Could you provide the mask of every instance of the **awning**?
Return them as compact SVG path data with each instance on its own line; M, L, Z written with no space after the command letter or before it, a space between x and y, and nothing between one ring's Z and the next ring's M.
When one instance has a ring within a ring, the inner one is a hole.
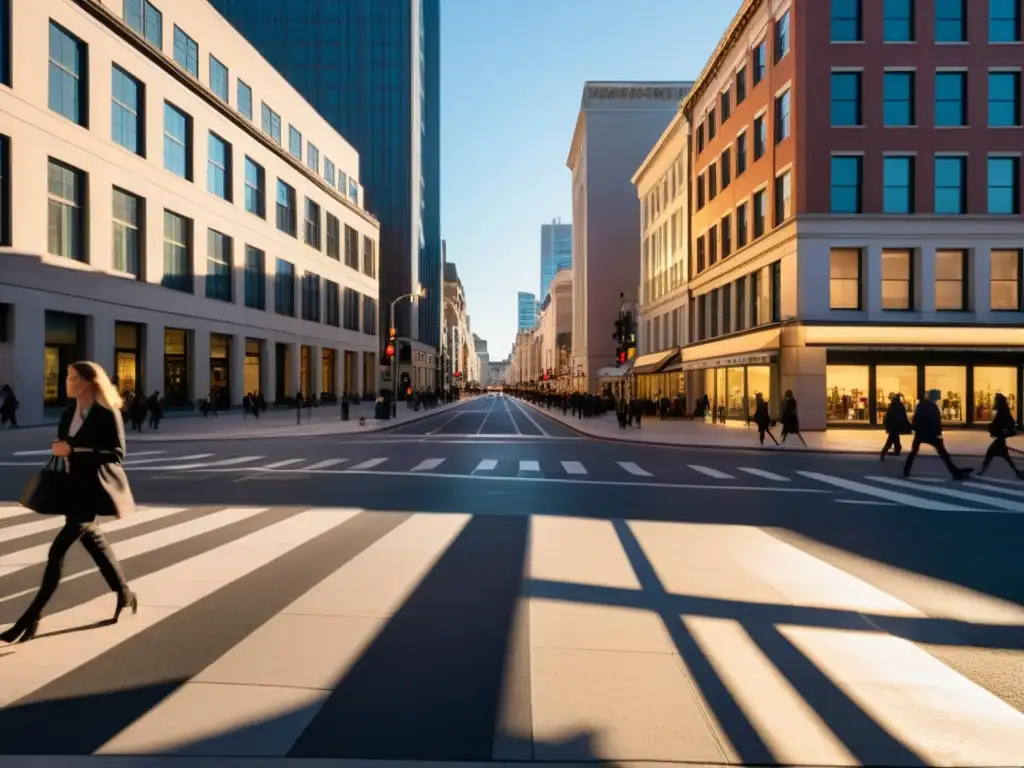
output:
M614 379L621 378L631 372L634 361L630 361L619 367L608 367L602 368L597 371L597 377L599 380L606 379Z
M640 356L634 359L633 372L636 375L659 373L667 364L680 355L679 350L675 349Z
M777 359L780 340L780 330L778 328L743 334L735 337L684 348L679 370L686 371L735 366L768 364Z

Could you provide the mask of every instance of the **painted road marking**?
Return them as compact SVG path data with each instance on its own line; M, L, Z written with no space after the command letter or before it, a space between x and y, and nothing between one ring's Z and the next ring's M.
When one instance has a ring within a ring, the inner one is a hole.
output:
M735 479L734 476L713 468L699 465L688 465L689 468L699 473L715 479L726 480Z
M388 461L388 458L374 458L362 462L351 467L350 470L365 470L374 468Z
M497 461L492 459L485 459L480 461L476 468L473 471L474 473L484 471L493 471L497 465Z
M519 472L540 472L540 466L538 461L526 460L521 460L519 463Z
M928 487L926 492L966 501L989 505L1006 512L1017 513L1024 513L1024 504L1000 498L984 496L978 494L955 490L948 488ZM913 483L905 480L883 477L870 477L866 479L898 487L914 487ZM978 511L993 511L991 510L974 510Z
M326 459L311 465L305 468L307 470L316 470L325 469L342 463L349 460L345 458L334 458L330 459Z
M777 482L790 482L789 478L772 472L756 468L742 467L738 467L737 469L742 472L759 477Z
M303 462L306 459L300 458L295 458L291 459L288 459L275 462L259 467L262 469L276 469L281 468Z
M136 459L126 459L123 464L126 467L164 462L168 461L170 457L153 457L135 460ZM192 461L200 459L209 458L215 455L211 453L203 453L177 457L174 457L174 460L181 461ZM133 453L132 456L139 455Z
M422 461L414 467L411 471L415 472L430 471L435 469L441 465L445 460L444 458L430 458Z
M799 474L810 479L861 494L914 507L933 511L956 512L970 512L985 511L970 507L956 506L934 500L880 488L842 478L820 473L804 471L798 471Z
M587 472L582 463L575 461L562 461L561 463L567 474L574 475L586 475Z
M632 462L625 462L621 461L616 463L623 469L634 476L651 477L651 473L644 470L636 464Z

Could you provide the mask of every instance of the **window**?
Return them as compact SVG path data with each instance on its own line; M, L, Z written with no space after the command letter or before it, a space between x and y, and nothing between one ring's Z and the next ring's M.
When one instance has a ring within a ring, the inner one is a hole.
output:
M144 89L141 83L115 64L112 68L112 104L111 109L112 141L140 156L145 156L143 141L145 134L142 118L142 106L144 102Z
M723 334L728 335L732 330L732 307L731 303L732 291L732 285L731 284L721 288L722 324L722 330Z
M745 330L746 325L746 310L747 306L746 287L746 278L742 277L735 282L735 298L734 311L735 315L734 330L739 331Z
M886 71L883 77L883 122L885 126L913 126L915 121L914 98L914 73L906 71Z
M737 71L735 77L735 83L736 93L735 102L737 106L744 101L746 97L747 87L746 67L744 66Z
M352 203L358 205L359 203L359 185L357 181L350 177L349 180L348 197Z
M265 295L266 282L265 271L265 254L262 250L246 244L245 251L244 302L246 307L261 310L266 310Z
M754 123L754 158L755 162L761 158L765 152L767 140L766 127L763 115L755 118Z
M198 78L198 44L179 27L175 24L174 29L173 58L175 62L194 77Z
M275 289L275 312L281 315L295 317L295 274L294 265L282 259L278 258L276 262Z
M295 237L297 232L296 194L294 188L279 179L277 183L276 208L276 225L278 230Z
M792 215L791 200L791 172L787 171L775 178L774 197L774 225L779 226Z
M706 205L706 195L705 174L698 174L696 185L696 206L697 210L701 210Z
M324 177L327 183L333 187L336 185L336 171L334 163L329 159L325 157L324 162Z
M340 288L339 284L329 280L324 280L324 323L330 326L340 327Z
M337 261L340 261L340 227L339 220L331 214L327 212L326 217L327 246L326 250L328 257L332 258Z
M12 67L11 59L12 51L12 26L10 0L0 0L0 84L10 87L12 83L11 71Z
M706 266L706 240L704 235L701 235L697 240L697 253L696 257L697 261L697 273L702 272Z
M830 29L832 42L856 42L862 40L861 0L831 0Z
M1022 307L1021 299L1022 251L1018 250L993 250L990 254L990 308L994 311L1020 311Z
M743 203L736 208L736 248L742 248L748 243L748 228L747 203Z
M935 158L935 201L934 205L936 214L950 214L957 215L966 213L966 157L958 156L940 156Z
M731 182L731 175L732 171L731 160L731 152L728 148L722 151L719 164L721 169L721 188L723 191L728 187Z
M935 308L939 311L963 311L967 309L967 273L968 253L964 250L940 250L935 253Z
M832 155L831 163L830 209L832 213L851 213L858 214L862 212L862 156Z
M10 137L0 134L0 245L10 245L12 241L11 222L11 194L12 190L10 166Z
M307 152L307 166L316 173L319 173L320 161L319 151L317 147L309 142Z
M1021 31L1021 9L1019 0L989 0L989 41L993 43L1019 42L1022 38Z
M49 64L48 101L50 109L77 124L86 127L88 123L87 94L87 45L62 27L50 22L49 31Z
M207 298L228 302L232 302L232 239L228 236L209 228L208 233L208 247L205 294Z
M265 172L263 167L247 156L245 162L245 211L265 219Z
M759 270L753 272L748 275L747 279L749 286L750 312L750 318L751 326L755 327L763 322L762 297L762 292L763 288L761 278L761 273Z
M190 116L173 106L168 102L164 102L164 164L166 169L186 180L192 180L191 155L191 135L192 129Z
M774 35L774 50L775 62L777 63L789 53L790 49L790 13L788 10L775 22Z
M727 89L720 94L719 105L721 116L721 123L724 125L731 115L731 102L729 89Z
M85 174L80 170L51 159L48 165L48 253L82 262L87 262L87 244L84 237L85 207Z
M247 119L251 121L253 117L252 106L252 90L243 80L236 79L237 103L239 113Z
M343 327L347 330L360 331L360 294L356 291L349 288L345 288L343 294Z
M999 215L1016 215L1020 213L1019 187L1020 157L990 156L988 160L988 213Z
M705 142L705 127L702 122L697 129L697 150L698 154L704 150Z
M775 144L777 145L790 136L790 91L788 90L775 99L775 123L774 127L775 139Z
M123 11L123 17L128 26L157 48L162 50L162 13L146 0L124 0Z
M306 198L305 203L304 236L304 243L319 251L321 247L321 215L320 206L308 198Z
M302 287L301 316L303 320L319 323L321 318L321 279L319 275L306 271L302 279Z
M293 126L289 126L289 153L298 160L302 160L302 149L303 145L302 138L302 134Z
M859 310L861 306L860 276L861 272L861 251L857 249L832 249L830 253L830 310Z
M113 269L141 278L142 252L141 223L143 219L144 205L140 198L132 194L114 187L112 205L113 249Z
M914 25L913 0L884 0L883 37L884 42L911 42L915 40Z
M967 38L965 0L935 0L935 42L940 43L965 42Z
M358 232L354 229L346 224L344 228L345 234L345 262L346 266L358 271L360 263L359 244Z
M718 262L718 249L719 243L718 228L717 225L710 227L708 234L708 266L710 267Z
M372 238L364 235L363 242L363 274L376 279L375 244Z
M161 284L165 287L182 292L193 293L194 287L191 252L192 236L192 220L164 210L164 272Z
M913 252L909 250L883 249L881 268L882 277L881 294L881 305L883 310L898 311L909 311L913 309Z
M862 90L862 72L831 72L831 99L830 110L832 126L862 126L861 96Z
M745 172L747 165L747 133L745 132L738 135L736 141L736 178L740 177Z
M732 229L731 214L726 215L720 219L721 245L721 254L723 259L729 256L732 252Z
M362 304L363 311L362 316L362 332L368 335L375 335L377 332L377 300L371 297L364 296Z
M209 58L210 78L210 86L212 91L225 103L229 103L229 73L228 68L211 54Z
M771 322L781 322L782 318L781 314L781 261L776 261L770 267L770 287L771 297L770 302L771 318Z
M709 143L715 139L717 130L716 127L716 121L715 110L713 107L708 113L706 122L707 124L708 139Z
M280 116L275 112L265 103L261 102L261 127L264 133L268 135L280 146L282 141L281 132L281 123Z
M753 217L753 235L754 239L761 237L765 232L766 227L765 196L765 191L761 190L754 193L752 213Z
M757 86L764 78L766 71L766 41L762 40L753 50L752 57L752 70L753 86Z
M210 131L208 142L208 191L217 196L229 202L232 200L231 157L231 146L223 139Z
M708 180L708 200L710 201L714 199L718 192L717 181L717 165L713 162L708 168L707 174Z
M1021 86L1021 75L1019 71L1013 72L990 72L988 76L989 93L988 98L988 116L989 126L996 127L1021 126L1020 96Z
M958 72L941 71L936 73L935 104L935 126L942 127L967 126L967 109L966 94L967 72Z
M915 189L914 185L915 165L915 156L885 156L883 162L883 213L890 214L913 214L915 209L914 201Z

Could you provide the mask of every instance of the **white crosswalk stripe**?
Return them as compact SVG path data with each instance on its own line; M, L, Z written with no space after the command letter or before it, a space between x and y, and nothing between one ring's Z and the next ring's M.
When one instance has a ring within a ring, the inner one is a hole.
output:
M716 479L724 480L735 479L734 476L714 468L700 465L688 465L689 468L703 475Z
M351 467L349 471L356 471L372 469L388 461L388 458L374 458L359 463Z
M989 505L1007 512L1018 513L1024 513L1024 504L997 497L984 496L979 494L947 488L942 488L934 486L930 486L925 490L930 493L970 502ZM873 481L901 488L914 488L913 483L907 480L875 476L867 478Z
M301 463L306 459L298 458L292 458L278 461L262 466L261 469L279 469Z
M430 458L422 461L411 469L415 472L420 472L431 471L439 467L446 459L441 458Z
M586 475L587 471L583 465L583 464L577 461L562 461L561 464L566 473L570 475Z
M758 477L776 482L790 482L790 478L769 471L756 468L744 467L738 467L737 469L742 472Z
M540 473L540 465L538 461L528 460L519 460L519 471L521 472Z
M345 458L330 458L315 463L305 468L307 470L320 470L329 468L343 463L349 460Z
M166 457L151 457L142 459L128 458L124 461L125 468L147 464L164 463L169 459ZM209 458L215 455L210 453L202 453L178 457L174 457L176 461L196 461L194 460ZM139 455L132 452L131 457ZM162 452L153 452L156 453L164 453Z
M494 470L497 466L497 461L492 459L482 459L477 465L473 472L489 472Z
M923 497L879 487L827 474L807 471L798 471L798 474L813 480L824 483L849 491L922 509L945 512L976 511L973 507L958 506Z
M635 476L646 477L651 477L651 474L634 463L626 461L618 461L617 464L628 473Z

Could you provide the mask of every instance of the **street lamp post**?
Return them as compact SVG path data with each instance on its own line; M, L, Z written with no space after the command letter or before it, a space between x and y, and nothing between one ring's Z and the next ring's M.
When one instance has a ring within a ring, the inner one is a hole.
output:
M396 332L396 343L391 363L393 401L392 408L392 416L397 417L398 384L397 367L398 348ZM395 307L398 302L407 299L414 300L422 297L426 293L422 285L418 287L417 291L402 295L393 300L390 304L390 322L389 331L396 328L395 321Z

